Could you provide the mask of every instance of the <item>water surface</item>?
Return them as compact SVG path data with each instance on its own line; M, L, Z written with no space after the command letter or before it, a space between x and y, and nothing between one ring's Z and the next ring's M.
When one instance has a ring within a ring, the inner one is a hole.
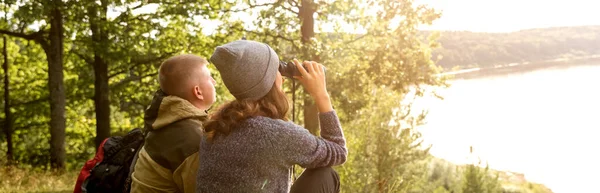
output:
M528 180L545 184L556 193L600 192L597 183L600 178L600 116L600 65L589 65L566 68L556 68L491 77L452 81L450 88L440 91L445 100L424 99L419 101L419 105L426 105L430 110L426 124L421 129L426 142L433 144L431 154L457 163L465 163L471 144L482 159L488 161L492 168L523 173Z

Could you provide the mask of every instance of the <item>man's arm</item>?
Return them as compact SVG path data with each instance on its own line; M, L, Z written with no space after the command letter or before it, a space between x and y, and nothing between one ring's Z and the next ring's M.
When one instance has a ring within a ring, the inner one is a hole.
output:
M178 187L183 193L196 193L196 177L198 169L198 164L199 158L198 151L185 159L182 163L173 173L173 178L175 183Z

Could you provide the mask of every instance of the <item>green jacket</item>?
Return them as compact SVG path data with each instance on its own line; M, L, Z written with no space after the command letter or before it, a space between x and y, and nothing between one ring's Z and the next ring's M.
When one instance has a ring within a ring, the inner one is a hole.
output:
M146 110L144 118L145 129L149 130L144 145L140 151L132 175L131 193L173 192L182 193L195 193L195 188L196 176L198 168L198 152L200 140L202 133L202 124L207 118L207 114L194 106L186 100L175 96L166 96L160 91L155 95L150 107Z

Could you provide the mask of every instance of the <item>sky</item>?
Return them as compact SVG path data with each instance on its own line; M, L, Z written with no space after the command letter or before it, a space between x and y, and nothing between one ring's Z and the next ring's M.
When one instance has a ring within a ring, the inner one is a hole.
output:
M416 0L416 2L429 5L437 9L442 11L442 17L438 20L434 22L432 26L421 28L424 29L461 31L490 32L508 32L534 28L589 25L600 25L600 1L596 0Z
M419 29L428 30L490 32L509 32L527 29L538 28L590 25L600 25L600 11L597 10L600 6L600 0L415 0L415 4L425 4L442 12L441 18L437 20L430 26L420 26ZM219 24L219 22L202 20L203 28L203 33L210 34ZM138 10L141 12L152 12L156 9L156 5L150 5ZM247 13L242 13L242 15L234 16L248 22L252 21L252 17L249 17ZM332 26L323 26L325 32L330 30ZM269 2L269 0L259 0L260 3Z

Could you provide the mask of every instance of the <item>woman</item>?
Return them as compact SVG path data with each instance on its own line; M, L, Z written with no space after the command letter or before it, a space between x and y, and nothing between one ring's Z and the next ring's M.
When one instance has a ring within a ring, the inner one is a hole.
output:
M318 106L321 130L321 137L316 137L303 128L287 120L286 115L290 106L282 89L283 78L278 71L279 61L277 54L266 44L252 41L240 40L217 47L211 59L220 73L226 87L236 99L222 106L204 126L205 134L200 145L200 158L197 179L197 192L207 193L234 192L339 192L339 178L331 166L339 165L345 162L347 155L344 136L337 115L333 109L325 85L325 77L322 66L314 62L304 62L306 69L302 68L298 61L294 61L302 76L296 77L310 94ZM292 186L291 177L293 164L297 164L307 169Z

